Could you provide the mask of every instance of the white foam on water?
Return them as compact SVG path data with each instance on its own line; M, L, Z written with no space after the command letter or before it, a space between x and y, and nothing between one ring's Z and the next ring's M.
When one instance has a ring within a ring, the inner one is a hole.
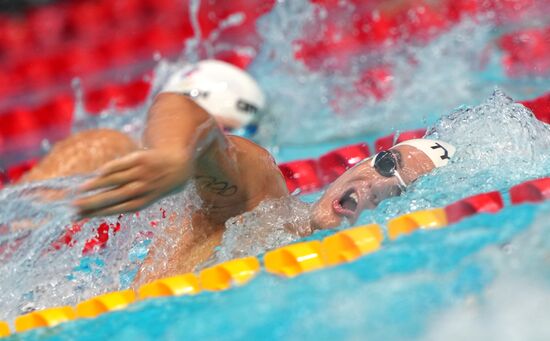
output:
M0 192L0 270L3 274L0 280L0 320L10 320L20 314L53 306L72 305L95 295L128 287L147 250L151 232L154 236L153 245L169 237L171 242L166 244L175 245L178 239L164 234L165 228L177 226L183 229L191 227L184 222L201 204L192 186L183 192L163 199L138 214L129 214L111 217L97 218L79 222L81 232L73 233L68 241L66 235L78 216L70 204L75 197L71 190L83 181L82 176L44 181L9 187ZM92 253L83 253L86 244L97 236L98 230L103 223L109 228L109 238L104 248L98 247ZM161 269L166 266L166 254L170 252L170 248L165 248L156 254L155 268ZM58 192L68 192L63 198L57 196Z
M383 201L375 211L366 211L361 218L360 223L373 222L383 223L389 218L416 210L434 207L440 207L470 195L497 190L505 190L514 185L528 179L549 175L550 155L547 151L550 146L550 127L535 118L530 110L520 104L516 103L502 91L497 89L494 94L481 104L473 107L462 106L439 120L429 129L426 137L446 141L456 146L457 150L453 159L447 166L435 170L419 179L401 196Z
M236 258L258 255L270 249L296 241L302 236L308 234L310 211L311 205L303 202L297 197L290 196L282 198L265 200L251 211L230 219L226 222L222 242L211 259L203 267Z

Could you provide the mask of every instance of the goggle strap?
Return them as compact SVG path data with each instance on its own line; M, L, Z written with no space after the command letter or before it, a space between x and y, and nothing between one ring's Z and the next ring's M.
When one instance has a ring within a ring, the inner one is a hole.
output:
M394 174L396 178L397 178L400 185L402 191L404 191L407 187L406 183L404 181L397 170L395 170Z

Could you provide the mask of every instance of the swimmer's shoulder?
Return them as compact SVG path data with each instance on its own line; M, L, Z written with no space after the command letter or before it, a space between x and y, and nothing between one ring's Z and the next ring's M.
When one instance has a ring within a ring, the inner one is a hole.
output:
M245 173L250 173L245 175L257 178L262 177L273 186L274 193L281 194L286 194L287 191L284 179L280 170L273 156L266 149L254 142L244 137L233 135L227 135L228 140L237 148L239 157L239 163L248 165L251 167L244 167L240 169Z
M262 158L262 159L266 158L275 164L275 161L271 154L264 148L258 144L247 138L235 135L226 135L231 144L237 147L240 153L244 153L245 157L258 158Z

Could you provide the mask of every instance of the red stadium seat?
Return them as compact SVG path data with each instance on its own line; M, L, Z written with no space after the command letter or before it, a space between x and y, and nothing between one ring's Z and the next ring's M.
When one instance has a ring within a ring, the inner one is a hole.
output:
M11 61L13 61L21 55L33 50L30 45L32 41L29 29L24 20L15 18L0 16L0 55L3 55Z
M71 77L77 76L81 77L93 74L102 70L106 67L107 63L106 57L101 54L99 50L92 46L74 46L63 52L57 57L57 69L60 74Z
M97 39L106 33L108 33L108 29L110 25L108 11L106 7L102 3L90 1L79 1L77 2L72 2L68 9L68 30L71 35L80 40Z
M66 28L67 16L66 6L63 4L52 4L52 5L33 8L27 15L28 26L35 44L50 48L60 44L63 40Z
M144 1L140 0L101 0L100 3L105 9L109 17L110 21L118 23L131 20L135 20L137 18L141 18L145 12L145 5Z

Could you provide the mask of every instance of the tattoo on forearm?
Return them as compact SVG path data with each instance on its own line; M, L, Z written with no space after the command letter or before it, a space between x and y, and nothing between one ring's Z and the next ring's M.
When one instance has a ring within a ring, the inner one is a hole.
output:
M228 197L233 195L237 192L238 188L234 185L230 185L227 181L219 181L215 177L209 176L196 176L195 178L198 182L200 187L203 189L208 190L213 193L217 194L221 196Z

